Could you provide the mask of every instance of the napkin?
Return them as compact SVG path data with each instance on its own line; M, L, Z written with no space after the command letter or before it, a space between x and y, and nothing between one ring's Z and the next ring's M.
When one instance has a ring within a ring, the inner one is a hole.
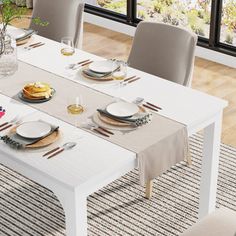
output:
M150 122L151 120L151 114L149 113L139 113L134 115L130 117L118 117L111 114L104 109L97 109L97 110L100 114L111 118L115 120L130 124L131 125L138 127L136 126L141 126Z
M0 141L1 140L12 148L17 149L22 149L26 148L27 145L30 145L35 143L41 140L50 135L55 131L59 129L59 126L57 126L50 124L51 128L51 132L46 135L42 137L38 138L31 139L25 138L21 136L16 133L14 133L0 137ZM46 121L45 123L47 123Z

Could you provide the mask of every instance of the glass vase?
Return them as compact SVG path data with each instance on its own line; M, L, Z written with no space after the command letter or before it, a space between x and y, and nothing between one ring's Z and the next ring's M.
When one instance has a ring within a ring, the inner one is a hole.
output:
M17 51L16 43L15 39L8 35L4 35L6 34L0 36L0 75L5 76L11 75L15 73L16 72L18 68Z

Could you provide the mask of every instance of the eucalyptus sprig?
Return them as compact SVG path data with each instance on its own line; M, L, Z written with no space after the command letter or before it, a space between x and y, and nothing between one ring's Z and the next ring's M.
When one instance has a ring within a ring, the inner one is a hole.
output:
M26 8L22 7L17 7L13 2L13 0L2 0L2 2L0 5L0 22L2 25L1 29L0 30L1 31L0 33L3 34L6 30L7 26L10 25L13 20L18 19L26 18L31 19L35 24L43 26L47 26L48 24L48 22L47 21L43 21L38 17L33 18L31 17L27 17L25 16L26 10Z
M11 24L12 21L16 19L20 19L24 18L31 19L34 24L42 26L47 26L49 23L46 21L42 21L39 16L34 18L26 16L26 8L22 7L18 7L14 4L13 0L2 0L0 4L0 22L1 26L0 27L0 56L4 53L5 49L5 45L4 43L6 32L7 26Z

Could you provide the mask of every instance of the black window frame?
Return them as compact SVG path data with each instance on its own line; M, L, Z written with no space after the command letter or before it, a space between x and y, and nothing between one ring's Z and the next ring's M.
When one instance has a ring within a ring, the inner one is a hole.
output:
M198 38L198 45L202 47L232 56L236 56L236 46L232 46L221 42L220 41L221 19L223 7L223 0L212 0L211 7L211 14L210 31L209 38L204 38L200 36ZM127 0L127 10L126 15L115 12L104 8L91 5L85 3L85 12L109 19L114 21L136 27L141 20L136 17L137 16L136 12L137 8L137 0Z

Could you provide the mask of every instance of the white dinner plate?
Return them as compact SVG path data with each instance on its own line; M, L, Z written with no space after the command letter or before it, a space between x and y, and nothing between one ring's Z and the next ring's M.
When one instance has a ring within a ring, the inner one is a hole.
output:
M32 139L36 138L40 138L50 133L51 129L51 126L48 124L41 121L33 121L31 122L26 122L17 127L16 132L19 135L25 138L32 138Z
M12 28L11 28L7 30L7 33L12 36L12 37L16 39L24 37L26 34L25 30L17 28L16 29Z
M90 64L89 67L90 70L98 73L111 73L113 69L113 62L109 60L104 60L106 61L97 61Z
M117 103L113 103L107 106L106 111L110 114L114 116L121 117L128 117L132 116L137 113L139 112L139 108L136 104L132 103L124 102L115 102Z

